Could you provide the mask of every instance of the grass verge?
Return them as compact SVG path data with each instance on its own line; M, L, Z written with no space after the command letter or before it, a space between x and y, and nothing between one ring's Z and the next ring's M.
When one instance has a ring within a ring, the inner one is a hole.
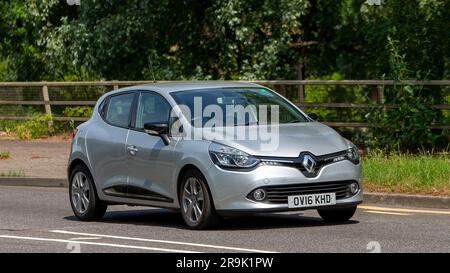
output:
M25 176L25 172L24 169L18 169L20 170L15 170L1 171L0 173L0 177L23 177Z
M387 155L380 152L374 152L363 158L363 186L366 191L377 192L395 193L416 194L421 194L441 196L450 196L450 154L438 154L424 153L416 155L392 153Z
M8 151L0 151L0 160L9 159L10 157L10 152Z
M28 120L20 121L0 121L0 130L5 132L7 136L11 136L26 140L40 138L44 136L49 135L49 130L48 125L52 118L48 115L35 115Z

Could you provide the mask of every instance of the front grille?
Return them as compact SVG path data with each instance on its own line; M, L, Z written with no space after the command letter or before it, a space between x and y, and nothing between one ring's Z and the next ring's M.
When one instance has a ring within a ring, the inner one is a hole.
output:
M263 162L275 162L282 166L286 166L296 168L302 172L305 176L311 178L316 177L322 167L340 161L347 159L347 151L345 150L334 153L317 156L309 152L301 152L299 156L294 158L290 157L257 157ZM307 171L304 165L303 166L303 161L305 156L309 156L315 161L315 165L311 172Z
M320 182L314 183L298 184L278 186L273 186L261 187L266 190L267 196L266 201L270 203L287 204L288 200L288 196L297 195L309 194L330 193L335 192L337 200L346 198L352 196L350 189L350 184L357 181L336 181L332 182Z

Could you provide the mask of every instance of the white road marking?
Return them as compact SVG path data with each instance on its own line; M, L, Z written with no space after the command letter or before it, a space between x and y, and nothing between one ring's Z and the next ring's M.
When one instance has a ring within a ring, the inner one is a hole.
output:
M397 215L408 216L412 214L402 213L392 212L378 211L368 210L365 212L379 214L393 215Z
M79 240L98 240L103 238L99 237L79 237L77 238L71 238L68 240L76 240L74 241Z
M48 238L30 237L16 236L4 235L0 235L0 238L13 239L21 240L44 241L48 242L69 243L77 243L81 245L88 245L103 246L119 248L124 248L135 249L148 250L160 252L165 252L186 253L197 253L199 252L174 249L161 248L149 247L129 245L116 244L106 243L90 242L78 241L59 239Z
M357 207L359 208L371 210L382 211L402 212L411 213L422 213L435 214L439 214L450 215L450 210L434 210L414 209L410 209L396 208L380 207L374 206L369 206L363 205Z
M199 247L210 248L230 250L241 251L261 253L275 253L272 251L261 250L255 249L242 248L222 246L217 245L203 244L174 241L162 240L151 239L132 237L127 237L111 235L95 234L76 232L67 231L63 230L50 230L50 232L58 233L63 234L67 234L85 236L91 236L109 238L125 240L141 241L148 242L152 242L169 244L182 245Z

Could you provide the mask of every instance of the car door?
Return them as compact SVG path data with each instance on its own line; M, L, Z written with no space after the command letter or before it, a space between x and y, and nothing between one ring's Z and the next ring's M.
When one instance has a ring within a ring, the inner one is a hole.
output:
M176 142L171 140L167 146L159 136L153 136L144 132L144 124L149 122L168 123L171 108L166 99L158 93L150 91L141 91L138 96L135 114L135 122L134 127L129 133L126 145L128 151L127 155L128 173L128 196L131 198L160 202L172 202L176 195L173 191L172 176L175 165L173 161L174 157L172 153L175 146Z
M93 174L98 188L99 195L104 196L122 196L126 195L127 187L127 173L128 175L126 160L127 155L126 150L126 139L129 132L129 128L131 120L131 110L136 93L130 92L112 95L106 98L100 114L103 120L98 120L95 127L88 132L86 139L88 155L93 170Z

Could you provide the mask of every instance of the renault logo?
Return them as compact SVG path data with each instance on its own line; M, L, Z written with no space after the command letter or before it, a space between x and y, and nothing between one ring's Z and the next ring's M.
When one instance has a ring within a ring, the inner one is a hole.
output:
M314 173L315 165L316 167L316 162L312 156L308 155L304 155L303 159L302 164L306 170L310 173Z

